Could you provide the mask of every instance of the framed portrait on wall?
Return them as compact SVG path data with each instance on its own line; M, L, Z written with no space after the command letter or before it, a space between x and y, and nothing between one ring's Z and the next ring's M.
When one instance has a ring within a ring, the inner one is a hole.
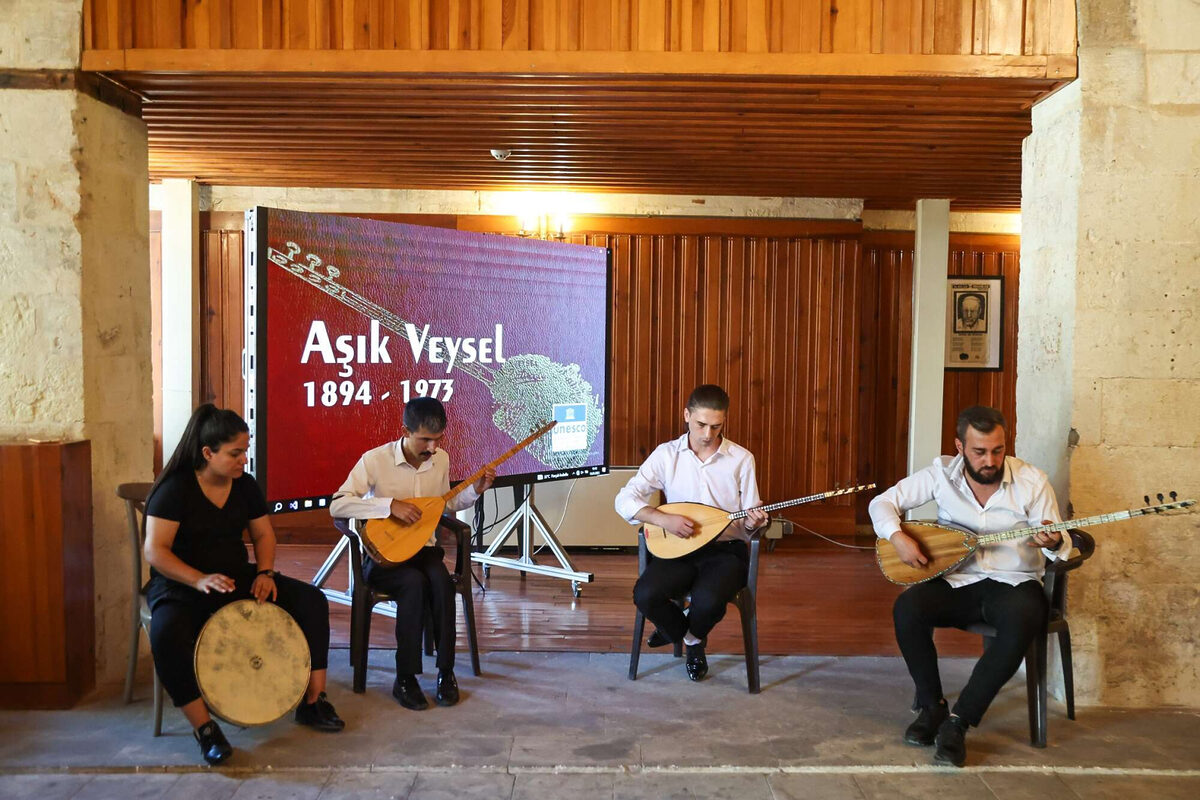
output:
M1001 370L1002 354L1004 305L1002 276L949 276L947 299L947 342L944 365L947 369L970 370Z

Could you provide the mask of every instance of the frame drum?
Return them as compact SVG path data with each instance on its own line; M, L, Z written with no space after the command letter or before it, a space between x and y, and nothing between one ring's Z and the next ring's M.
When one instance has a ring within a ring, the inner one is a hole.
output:
M211 712L222 720L243 727L270 723L280 718L296 707L303 697L310 678L310 652L302 630L289 614L270 601L258 603L251 598L228 604L212 615L203 627L197 639L194 657L195 674L202 696Z

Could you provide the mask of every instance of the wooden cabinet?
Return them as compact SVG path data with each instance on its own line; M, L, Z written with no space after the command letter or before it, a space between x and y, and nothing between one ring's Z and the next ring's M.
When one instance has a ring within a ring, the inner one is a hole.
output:
M90 445L87 441L57 443L0 443L0 658L0 708L67 708L93 688L95 676L94 598Z

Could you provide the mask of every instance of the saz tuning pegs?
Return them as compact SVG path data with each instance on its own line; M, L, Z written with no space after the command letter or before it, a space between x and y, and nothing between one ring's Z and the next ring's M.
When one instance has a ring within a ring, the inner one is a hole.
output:
M1144 502L1147 507L1151 503L1149 495L1144 495Z
M1170 491L1169 496L1172 501L1173 502L1177 500L1177 493L1174 491Z
M1160 504L1164 502L1166 500L1162 492L1156 494L1157 499Z

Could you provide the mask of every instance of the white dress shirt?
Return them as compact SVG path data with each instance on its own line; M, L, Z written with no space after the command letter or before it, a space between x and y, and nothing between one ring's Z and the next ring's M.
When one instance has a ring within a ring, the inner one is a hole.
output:
M665 502L697 502L733 512L762 505L756 481L755 457L746 449L723 437L717 450L703 461L688 447L688 435L659 445L615 498L615 510L633 525L642 524L633 518L641 509L647 506L656 491L663 492ZM741 524L732 525L721 534L719 540L746 539L747 535Z
M402 439L372 449L361 457L336 493L330 505L331 516L359 519L382 519L390 516L392 499L406 500L411 498L441 496L449 491L449 455L438 447L430 458L415 468L405 459ZM447 503L447 511L454 512L468 507L474 503L478 496L473 486L468 486ZM432 535L426 546L436 544L436 537Z
M938 520L965 528L977 534L988 534L1041 524L1044 520L1061 521L1055 494L1044 472L1014 457L1005 457L1003 478L997 491L981 507L968 485L962 456L938 456L932 465L904 479L871 501L869 511L877 537L888 539L900 528L901 514L931 501L938 504ZM988 578L1013 585L1030 580L1040 580L1044 570L1044 557L1063 559L1068 557L1072 548L1070 537L1064 534L1057 550L1030 548L1027 537L983 546L960 567L942 577L955 588Z

